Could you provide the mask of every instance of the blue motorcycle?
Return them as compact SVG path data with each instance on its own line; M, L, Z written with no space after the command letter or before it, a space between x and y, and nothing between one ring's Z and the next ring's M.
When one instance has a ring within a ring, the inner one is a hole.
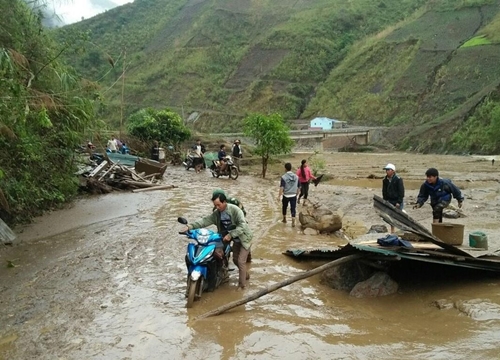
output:
M203 292L209 291L213 291L223 283L228 281L229 276L228 271L229 258L231 249L229 245L225 245L222 240L222 235L216 232L202 228L179 233L194 241L188 244L185 259L188 272L186 296L187 298L187 308L191 308L195 300L199 300ZM187 224L187 220L183 218L178 218L178 223Z

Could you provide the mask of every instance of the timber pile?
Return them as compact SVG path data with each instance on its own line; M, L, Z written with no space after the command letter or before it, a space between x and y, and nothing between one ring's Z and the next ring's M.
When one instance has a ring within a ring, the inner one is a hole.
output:
M153 174L145 175L145 173L138 173L133 169L104 159L100 164L95 167L88 173L80 175L80 186L90 192L96 194L109 193L115 190L128 190L130 189L134 192L169 189L177 187L173 185L161 185L156 178L158 174Z

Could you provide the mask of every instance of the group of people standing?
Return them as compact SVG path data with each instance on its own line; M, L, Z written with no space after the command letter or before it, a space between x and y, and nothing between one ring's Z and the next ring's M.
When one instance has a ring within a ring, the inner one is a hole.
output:
M113 136L109 141L108 139L106 150L108 152L114 153L129 154L129 149L125 143L120 140L115 137L117 136Z
M281 177L278 200L282 202L282 213L283 217L282 222L287 223L286 213L287 214L288 205L290 205L292 223L292 227L295 227L296 223L296 212L297 202L300 202L301 198L303 197L305 203L308 196L310 182L318 179L313 174L307 163L307 159L303 159L299 168L293 173L291 163L286 163L285 166L286 173Z
M430 198L430 204L433 210L433 223L442 223L443 217L443 210L450 204L453 197L458 201L458 207L461 208L464 200L464 197L458 187L449 179L439 177L439 171L435 168L430 168L425 172L426 181L421 185L414 208L417 209L423 206L426 201ZM394 164L389 163L383 168L386 172L386 176L382 180L382 191L383 199L387 201L398 209L403 210L405 191L403 180L400 176L396 174L396 168ZM391 233L394 233L394 227L391 225Z
M440 178L438 170L434 168L429 168L426 172L426 181L421 185L414 208L420 208L430 197L430 203L433 210L433 223L442 223L443 219L443 211L450 203L453 197L458 201L458 207L461 208L464 200L464 197L459 189L450 179ZM291 163L286 163L285 166L286 173L280 178L280 186L278 200L282 202L282 207L283 223L287 222L287 211L289 204L291 213L292 227L296 225L296 208L297 204L303 196L304 202L308 198L309 186L310 182L318 179L312 173L305 158L296 172L293 172ZM396 172L396 168L394 164L390 163L383 168L386 174L382 181L382 198L401 211L404 207L404 201L405 191L403 179ZM394 233L394 227L391 225L391 233Z

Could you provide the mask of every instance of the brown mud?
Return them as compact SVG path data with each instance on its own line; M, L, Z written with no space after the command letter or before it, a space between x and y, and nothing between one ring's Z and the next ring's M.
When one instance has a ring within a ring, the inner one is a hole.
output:
M321 261L299 262L281 254L290 248L321 248L345 244L344 240L306 230L305 236L289 225L280 223L277 175L281 166L273 166L267 181L243 174L235 181L168 167L164 182L179 185L177 189L133 194L120 193L80 200L70 208L43 216L20 233L18 244L0 249L0 359L181 359L185 358L230 359L256 358L261 359L288 359L457 358L497 359L500 336L500 284L498 278L431 280L427 283L401 283L398 294L376 299L355 299L321 284L319 275L300 281L218 317L195 321L196 316L292 275L319 265ZM500 248L499 209L500 205L499 164L492 165L488 158L407 154L368 154L336 153L320 155L333 179L311 189L309 198L345 212L344 227L349 236L363 234L372 224L384 224L372 209L372 194L380 195L381 179L367 179L369 175L384 176L382 168L388 161L394 163L407 184L406 203L414 201L426 167L434 166L460 186L465 194L464 210L468 217L449 221L465 223L465 231L482 230L488 234L490 249ZM237 276L233 271L229 284L203 296L192 309L185 309L185 239L177 234L181 226L175 221L178 216L195 219L211 211L211 190L221 187L243 201L255 236L250 285L244 293L236 292ZM430 228L431 208L427 205L417 211L406 205L408 214ZM299 154L289 158L298 165L307 154ZM6 267L10 260L16 267Z

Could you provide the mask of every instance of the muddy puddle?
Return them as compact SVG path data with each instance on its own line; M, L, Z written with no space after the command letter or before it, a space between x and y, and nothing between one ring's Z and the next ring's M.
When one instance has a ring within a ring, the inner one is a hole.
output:
M307 231L305 236L287 224L280 223L277 183L242 175L237 181L213 178L207 173L197 174L177 168L168 168L165 182L179 185L177 189L136 194L115 194L82 200L68 209L42 217L20 235L21 241L17 246L0 248L0 359L275 359L425 359L473 358L497 359L500 336L500 284L497 278L438 280L425 284L401 284L398 294L374 299L356 299L320 284L320 275L300 281L217 317L195 320L200 315L219 306L323 263L319 261L297 261L281 254L286 250L296 248L323 248L343 244L344 240ZM243 201L255 236L250 285L244 293L236 291L237 273L233 272L229 283L211 293L205 293L192 309L186 309L184 296L186 271L184 263L186 240L177 234L181 226L175 221L178 216L195 219L211 211L211 191L219 186ZM371 224L381 224L371 208L371 198L378 190L374 181L373 188L323 184L311 190L310 198L346 210L345 221L353 234L363 233ZM478 212L484 224L491 224L491 233L498 236L497 214L499 200L492 186L491 191L480 192L468 206ZM415 214L427 222L430 215L430 209ZM6 260L11 260L15 268L6 268ZM489 196L489 208L480 203ZM490 245L499 245L494 235Z

